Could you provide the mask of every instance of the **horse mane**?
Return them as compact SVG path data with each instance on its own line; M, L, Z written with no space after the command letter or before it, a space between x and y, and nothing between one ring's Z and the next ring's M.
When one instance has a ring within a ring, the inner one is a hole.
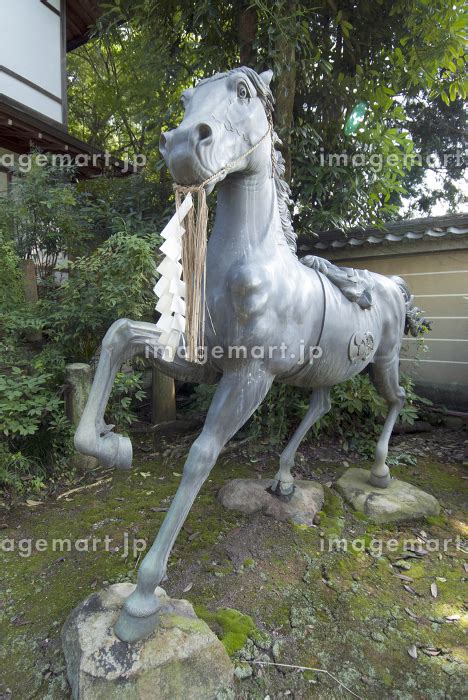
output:
M282 153L274 147L281 144L281 140L273 129L272 136L273 149L272 158L273 175L277 196L279 213L284 237L288 246L294 255L297 255L297 235L293 227L291 214L289 206L293 205L290 187L284 178L285 168L285 162ZM253 69L242 65L225 73L218 73L208 78L201 80L198 85L204 84L239 72L246 76L253 85L264 108L269 122L271 123L274 110L274 97L269 87Z

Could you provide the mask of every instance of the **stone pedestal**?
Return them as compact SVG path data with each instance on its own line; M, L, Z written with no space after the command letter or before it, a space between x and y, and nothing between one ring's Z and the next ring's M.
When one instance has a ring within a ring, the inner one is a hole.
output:
M160 587L155 592L162 606L158 625L154 634L146 640L129 644L121 641L115 635L113 629L126 597L132 593L136 586L126 583L114 585L89 597L70 614L62 630L62 643L67 665L67 672L74 700L215 700L227 690L232 682L234 669L224 647L205 622L196 617L189 601L170 599Z
M383 523L404 520L417 519L427 516L439 515L440 507L438 502L433 496L410 484L393 478L388 487L384 489L373 486L369 483L370 471L357 468L352 468L347 470L334 486L348 503L356 510L363 513L376 522Z
M249 514L256 512L260 512L281 521L289 520L299 524L312 525L316 513L321 510L324 500L324 494L322 486L318 483L304 480L295 482L295 490L291 497L279 497L266 491L272 484L272 479L235 479L224 485L219 493L219 499L222 505L227 508Z

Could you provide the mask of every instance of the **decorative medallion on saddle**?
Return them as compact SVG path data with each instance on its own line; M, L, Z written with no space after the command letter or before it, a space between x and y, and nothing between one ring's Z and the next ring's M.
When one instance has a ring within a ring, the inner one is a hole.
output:
M353 334L350 340L348 349L349 359L353 362L360 360L364 362L372 353L374 349L374 339L372 333L368 331L364 333L358 331Z
M308 255L300 259L304 265L321 273L329 279L342 293L347 299L358 304L363 309L369 309L372 305L372 291L375 285L371 275L368 271L336 266L325 259L315 256Z

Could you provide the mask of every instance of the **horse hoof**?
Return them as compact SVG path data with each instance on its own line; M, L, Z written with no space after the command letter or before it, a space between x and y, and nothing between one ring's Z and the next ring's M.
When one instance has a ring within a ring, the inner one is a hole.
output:
M100 452L99 460L103 466L112 467L123 470L127 470L131 469L133 451L130 439L124 436L120 436L110 432L102 438L103 447Z
M388 487L390 483L391 479L390 474L383 476L377 476L371 472L369 483L373 486L384 489Z
M289 501L293 495L295 490L294 482L283 482L278 480L274 480L271 485L267 490L267 492L283 501Z
M115 635L122 641L129 643L135 642L146 639L151 636L155 629L157 624L158 616L157 612L145 617L136 617L127 612L124 607L114 628Z
M115 468L122 470L127 470L131 469L132 463L133 452L131 440L127 437L123 436L118 436L118 445L117 456L115 464Z

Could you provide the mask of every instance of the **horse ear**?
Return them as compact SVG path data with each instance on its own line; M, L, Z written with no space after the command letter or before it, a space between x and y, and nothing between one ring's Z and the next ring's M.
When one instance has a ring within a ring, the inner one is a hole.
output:
M273 77L273 72L272 70L268 70L259 74L259 76L263 81L266 85L269 85Z

